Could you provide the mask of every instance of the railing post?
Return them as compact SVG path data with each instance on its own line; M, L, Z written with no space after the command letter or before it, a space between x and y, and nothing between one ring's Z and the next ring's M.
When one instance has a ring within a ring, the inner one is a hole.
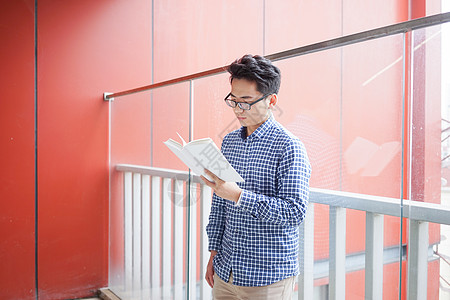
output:
M211 188L203 184L201 186L201 214L200 218L201 230L202 233L200 246L201 244L200 255L201 262L200 277L200 299L207 300L211 298L211 289L208 284L204 278L204 275L206 271L207 264L209 261L210 253L208 250L208 240L206 232L206 225L207 225L211 208L212 194Z
M187 275L188 287L188 299L197 299L196 286L197 282L196 278L197 264L197 212L196 201L197 193L196 184L188 181L187 187L189 191L188 195L188 210L189 214L187 230L189 233L188 243L189 255L187 261L188 265L187 269L188 271Z
M408 289L407 298L409 300L414 300L427 299L427 281L428 259L428 249L429 245L428 228L428 222L423 222L409 219L409 234L408 257L408 281L407 285Z
M173 220L173 225L174 231L173 236L174 258L173 256L174 264L173 262L174 290L174 299L180 299L187 298L185 294L183 297L183 258L185 254L183 244L183 238L184 234L183 227L183 212L184 208L187 203L184 202L185 194L183 191L184 182L180 180L174 180L174 184L173 188L174 192L173 201L174 201Z
M131 172L125 172L124 177L124 270L124 276L125 274L124 283L124 291L128 292L132 290L132 277L133 263L132 242L133 244L132 235L132 203L133 189L132 184L133 178Z
M160 209L160 201L161 197L160 188L160 177L152 176L151 193L151 260L151 283L152 299L159 299L161 295L160 290L161 289L160 284L161 284L160 277L160 267L161 269L160 261L161 257L160 252L160 232L161 234L160 217L161 212Z
M330 242L329 249L330 247L329 260L329 300L338 300L345 299L346 265L345 267L346 255L346 209L341 207L330 206L329 215L329 238Z
M162 298L167 299L171 298L171 233L172 235L171 226L171 193L172 195L171 186L171 178L163 178L162 183L162 267Z
M309 203L308 206L307 216L303 223L300 226L299 230L300 234L299 253L299 265L298 288L298 300L304 300L313 299L314 281L314 203Z
M133 173L133 186L132 209L132 228L133 250L133 273L133 296L140 297L141 288L141 224L141 173Z
M365 299L381 300L383 295L383 259L384 237L384 216L382 215L366 212L366 226L365 271Z
M150 227L150 200L151 202L150 193L150 175L142 175L142 283L143 293L142 295L145 300L150 298L149 290L150 292Z

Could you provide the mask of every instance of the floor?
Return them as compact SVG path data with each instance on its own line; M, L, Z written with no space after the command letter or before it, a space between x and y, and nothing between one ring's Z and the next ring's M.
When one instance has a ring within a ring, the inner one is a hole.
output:
M107 288L104 288L99 291L100 294L99 297L86 298L74 299L75 300L122 300L119 298Z

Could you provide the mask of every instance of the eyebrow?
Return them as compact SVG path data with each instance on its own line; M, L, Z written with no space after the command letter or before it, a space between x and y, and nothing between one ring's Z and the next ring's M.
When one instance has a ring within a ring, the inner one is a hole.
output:
M238 97L233 94L230 92L230 95L234 97L234 98L249 99L250 97L250 99L255 97L248 96Z

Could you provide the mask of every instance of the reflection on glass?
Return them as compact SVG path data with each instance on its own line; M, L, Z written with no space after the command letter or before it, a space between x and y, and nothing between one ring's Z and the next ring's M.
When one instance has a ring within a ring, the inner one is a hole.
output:
M450 212L450 204L448 195L449 185L449 144L448 137L450 100L449 96L450 78L449 57L448 46L450 35L448 24L413 31L411 42L411 58L413 66L411 80L411 108L412 112L411 137L411 176L410 195L412 201L417 201L423 211L426 207L431 211L427 215L430 221L417 223L412 206L409 210L411 216L409 222L409 240L411 244L409 256L415 258L414 254L418 251L417 260L425 260L429 263L417 266L417 276L411 276L408 280L408 292L432 299L447 299L450 294L450 266L448 258L450 253L447 241L449 237L448 220L442 220L446 225L433 222L444 211ZM427 284L415 289L413 288L418 280ZM416 238L423 248L414 245Z

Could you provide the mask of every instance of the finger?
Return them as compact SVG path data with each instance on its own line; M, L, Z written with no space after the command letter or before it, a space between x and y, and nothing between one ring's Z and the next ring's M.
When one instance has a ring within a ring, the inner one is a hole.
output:
M218 182L217 181L222 179L219 178L213 173L207 169L204 169L205 173L207 173L208 177L209 175L211 179L213 179L214 182Z
M213 272L210 276L211 285L210 285L212 289L214 285L214 274Z
M208 180L208 179L201 175L200 177L206 185L212 188L214 187L215 183Z
M213 288L213 283L212 283L210 278L209 277L207 281L210 287Z
M213 282L212 275L211 277L208 273L206 276L206 278L207 282L212 289L213 287Z

